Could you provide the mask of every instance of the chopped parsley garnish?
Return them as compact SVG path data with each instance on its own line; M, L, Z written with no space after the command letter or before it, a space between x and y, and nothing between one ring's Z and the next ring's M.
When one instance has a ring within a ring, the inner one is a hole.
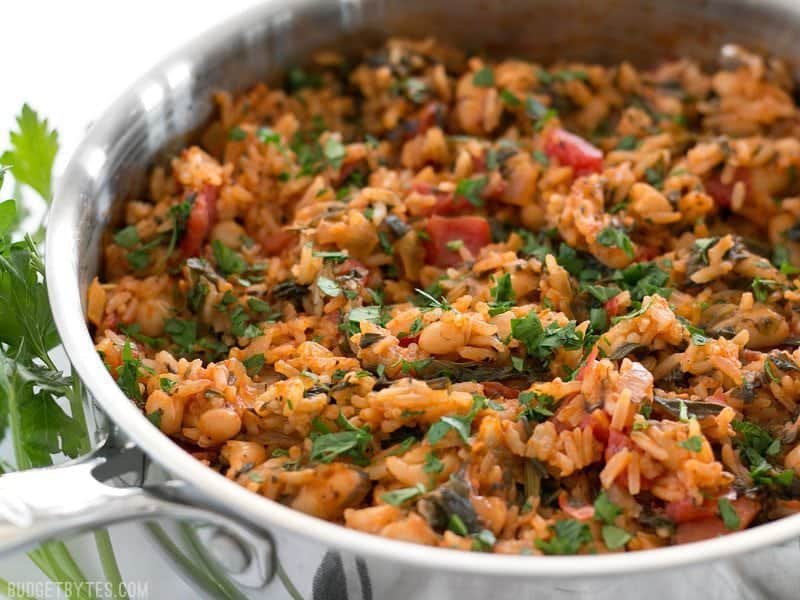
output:
M610 550L616 550L624 547L629 542L632 537L630 533L619 527L612 525L604 525L601 530L601 534L606 545Z
M505 273L494 280L495 285L489 289L493 300L490 304L489 315L494 316L506 312L514 306L515 295L512 285L510 273Z
M502 89L499 95L502 101L506 104L511 107L516 108L522 105L522 101L515 95L510 91L506 89Z
M381 495L381 500L393 506L400 506L411 500L412 500L425 493L426 489L424 485L419 483L415 486L398 489L387 492Z
M161 390L170 395L178 383L175 380L167 377L162 377L159 379L159 383Z
M163 409L160 408L152 412L146 414L147 419L157 428L161 428L161 422L163 414Z
M598 243L607 247L616 247L621 249L630 258L634 258L634 249L631 241L627 234L621 229L609 226L600 231L596 238Z
M782 289L784 285L778 281L756 277L753 280L751 286L752 286L753 294L756 300L763 303L767 301L769 295L776 290Z
M633 136L629 136L621 137L616 146L616 149L625 151L637 149L638 145L638 140Z
M551 555L569 555L576 554L584 544L593 541L589 525L573 519L566 519L557 522L555 525L550 527L553 536L547 541L539 539L536 540L536 546L546 554Z
M334 280L324 276L319 276L317 280L317 286L322 293L330 297L338 297L342 292L341 288L338 283Z
M220 240L212 240L212 252L218 268L221 273L226 276L230 275L243 273L247 268L247 264L243 257L223 244Z
M493 71L490 67L486 66L475 73L473 77L473 84L479 87L491 87L495 84L495 80Z
M688 450L694 453L699 453L702 449L702 437L697 435L691 436L685 440L680 442L679 446Z
M603 521L606 525L613 525L617 517L622 514L623 509L611 501L605 491L602 491L597 497L594 502L595 520Z
M228 136L230 140L235 141L243 141L247 136L246 132L241 128L237 126L231 129Z
M451 240L445 243L448 250L455 252L459 251L464 245L463 240L459 239L455 240Z
M263 353L254 354L244 360L243 363L248 373L251 377L261 371L265 363L265 357Z
M440 440L451 430L457 431L462 440L466 443L469 443L472 421L479 411L484 407L486 399L480 396L474 395L472 407L468 415L444 416L430 427L427 433L428 442L432 445L436 444Z
M179 346L181 350L187 353L192 353L194 345L197 340L197 323L192 320L183 320L175 318L170 318L165 321L164 328L165 333L170 336L175 344Z
M316 432L312 433L313 440L310 460L325 463L329 463L340 456L350 457L355 464L364 465L370 463L365 453L372 441L372 437L368 427L360 428L354 426L340 413L336 423L343 429L337 432L320 434Z
M428 452L425 456L425 462L423 467L423 471L432 474L437 473L441 473L444 467L444 465L440 459L432 452Z
M575 321L571 321L563 327L556 322L552 322L544 327L535 311L531 310L526 317L511 319L511 325L512 337L521 342L529 355L539 359L542 363L547 364L558 349L563 347L568 350L573 350L581 348L584 340L582 334L575 329L576 325Z
M488 183L488 178L486 175L468 179L459 180L455 192L456 196L462 197L475 207L479 207L483 206L483 201L480 195Z
M138 382L141 364L141 359L134 358L132 348L129 342L125 342L121 352L122 363L117 369L116 377L118 385L128 397L138 402L142 402L142 394Z
M524 408L519 416L526 419L530 422L543 422L554 415L554 408L555 402L553 397L549 395L530 391L520 392L518 398L519 402Z
M326 142L323 151L325 159L330 166L335 169L339 169L346 155L346 150L343 144L337 139L333 137L329 137Z
M137 244L139 243L139 238L137 230L133 224L118 231L113 237L113 242L124 248L129 249L133 248Z
M728 499L721 496L718 501L719 514L726 528L730 530L737 530L741 527L741 522L738 514Z

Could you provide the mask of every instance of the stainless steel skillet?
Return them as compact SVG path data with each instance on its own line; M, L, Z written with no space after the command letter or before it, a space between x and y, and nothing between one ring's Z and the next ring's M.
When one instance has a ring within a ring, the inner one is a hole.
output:
M458 572L460 582L473 582L476 591L495 578L552 589L580 580L607 581L626 573L632 585L641 585L640 573L677 568L705 561L723 561L800 537L800 515L711 541L632 554L565 557L499 556L458 552L402 543L359 533L302 514L250 493L203 466L160 433L119 390L94 350L84 317L85 290L98 267L102 232L113 218L118 201L142 191L148 167L176 148L212 114L211 93L218 89L238 91L325 46L358 47L386 35L435 36L471 48L497 53L531 56L543 62L561 58L582 58L594 61L632 60L643 65L678 55L692 55L712 63L721 44L735 42L799 62L800 3L790 0L608 0L602 3L577 0L459 0L340 0L273 0L207 32L163 61L132 86L95 124L74 156L58 188L49 224L46 254L51 303L68 354L93 397L121 434L170 473L177 483L151 490L128 488L121 492L96 483L85 465L59 468L58 486L77 493L67 514L54 515L65 503L42 501L57 479L53 472L35 472L0 478L0 514L15 525L0 526L0 552L68 531L120 520L159 515L214 518L222 525L230 527L258 554L244 582L255 585L270 577L272 563L268 556L274 539L290 539L295 546L335 548L367 560L374 578L385 569L413 568L419 581ZM117 451L105 448L95 462L112 464Z

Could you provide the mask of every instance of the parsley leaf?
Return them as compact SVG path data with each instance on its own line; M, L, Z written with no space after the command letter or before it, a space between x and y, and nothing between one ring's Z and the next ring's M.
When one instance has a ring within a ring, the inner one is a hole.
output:
M24 103L21 113L16 119L18 131L10 133L10 141L13 148L0 155L0 164L8 166L17 183L26 185L34 189L43 199L49 203L52 197L52 167L59 147L57 132L49 127L48 119L40 119L38 114L28 105Z
M381 500L384 502L393 506L400 506L411 500L412 500L425 493L426 489L424 485L419 483L415 486L398 489L387 492L381 495Z
M361 428L355 427L340 413L337 422L343 430L337 432L318 435L313 439L310 460L325 463L329 463L340 456L348 456L357 464L369 464L365 453L372 440L372 436L367 427Z
M338 297L342 291L340 287L337 282L327 277L323 276L319 276L317 280L317 285L320 291L324 294L330 297Z
M623 511L623 509L612 502L611 501L605 491L602 491L595 500L594 505L595 514L594 519L602 521L608 525L613 525L616 519Z
M633 258L634 256L634 249L631 240L623 230L609 226L598 233L597 238L597 242L606 247L617 247L624 251L628 257Z
M221 273L226 276L234 274L238 274L244 272L247 268L247 264L243 257L223 244L220 240L216 239L212 241L212 250L214 258Z
M489 303L490 308L489 315L494 316L506 312L512 308L514 304L515 296L511 281L510 273L505 273L495 280L495 285L490 290L493 301Z
M493 70L489 67L485 66L475 73L473 77L473 84L479 87L491 87L494 85L495 81Z
M536 540L536 546L546 554L551 555L569 555L576 554L580 549L582 545L593 540L589 526L574 519L566 519L557 522L555 525L550 527L554 537L547 541L539 539Z
M455 195L462 197L475 207L479 207L483 206L483 201L480 195L488 183L488 177L484 175L474 178L460 180L456 186Z
M730 530L738 530L741 524L739 516L728 499L721 496L718 501L719 514L726 528Z
M563 327L554 321L544 327L535 311L531 310L526 317L511 319L511 326L512 336L523 344L529 355L539 359L542 363L547 364L557 349L563 347L568 350L573 350L581 348L583 344L583 335L575 330L576 325L575 321L571 321Z
M624 547L629 542L632 537L628 532L621 528L613 525L604 525L601 530L601 534L607 547L612 550L616 550Z
M679 446L688 450L695 453L702 451L702 436L692 436L683 441L679 443Z

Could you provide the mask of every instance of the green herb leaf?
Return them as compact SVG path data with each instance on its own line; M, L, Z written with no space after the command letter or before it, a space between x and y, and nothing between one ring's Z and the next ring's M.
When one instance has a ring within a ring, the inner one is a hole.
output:
M411 500L412 500L425 493L426 489L424 485L419 482L416 486L398 489L387 492L381 495L381 500L384 502L393 506L400 506Z
M468 179L460 180L456 186L455 195L462 197L474 206L479 207L483 206L483 201L480 195L488 183L488 178L486 175Z
M495 280L495 285L490 288L490 293L493 299L489 304L490 307L489 314L493 316L506 312L512 308L514 304L515 296L512 285L511 278L509 273L505 273Z
M634 249L631 240L623 230L609 226L598 233L596 240L602 245L609 247L617 247L623 250L628 257L633 258L634 256Z
M323 276L319 276L317 280L317 285L320 291L324 294L330 297L337 297L343 292L337 282L327 277Z
M254 354L244 360L243 363L248 373L251 377L256 374L260 372L263 367L265 363L265 357L263 353Z
M566 519L557 522L555 525L550 527L553 534L551 539L546 541L540 539L536 540L536 546L546 554L551 555L569 555L576 554L580 549L582 545L592 541L592 536L588 525L573 519Z
M473 77L473 84L479 87L492 87L495 82L494 74L493 70L489 66L485 66L475 73Z
M224 275L240 274L247 269L247 264L243 257L223 244L220 240L216 239L212 241L212 250L215 260L220 271Z
M688 450L695 453L702 451L702 436L692 436L679 443L679 446Z
M325 144L323 152L326 160L331 167L335 169L339 169L346 155L346 150L343 144L339 140L334 137L329 137Z
M718 499L718 505L720 516L726 528L730 530L738 530L741 525L740 519L737 513L731 503L727 498L722 497Z
M357 428L351 424L340 414L337 422L343 429L342 431L320 435L313 439L310 460L325 463L329 463L340 456L349 456L357 464L365 464L369 462L365 455L366 450L372 441L372 436L368 428Z
M597 497L594 502L595 516L595 520L599 520L602 521L608 525L613 525L617 517L622 514L623 509L612 502L604 490Z
M621 528L613 525L604 525L601 530L602 537L607 547L612 550L616 550L622 548L630 541L632 537L628 532Z
M7 151L0 156L0 164L8 166L17 183L29 186L35 190L43 199L49 203L52 197L52 167L59 147L57 131L49 128L48 119L40 119L38 114L26 104L24 104L21 113L16 119L18 131L10 133L10 141L13 149Z

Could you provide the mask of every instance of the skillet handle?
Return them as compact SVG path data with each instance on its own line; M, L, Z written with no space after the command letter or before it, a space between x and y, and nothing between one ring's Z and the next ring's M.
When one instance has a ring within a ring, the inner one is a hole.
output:
M231 580L247 588L260 589L267 585L275 575L277 558L271 533L258 526L232 518L213 506L203 504L203 499L182 482L176 481L145 487L113 487L98 480L98 476L120 475L111 472L116 463L131 463L131 459L142 461L144 457L136 448L123 449L101 449L98 453L78 462L73 461L60 466L10 473L0 476L0 562L4 556L43 542L127 521L163 519L197 523L207 535L201 536L213 542L224 537L222 544L211 544L207 549L212 558L219 545L219 559L214 559ZM222 551L230 553L232 544L242 558L236 567L225 567L231 557L221 555Z

